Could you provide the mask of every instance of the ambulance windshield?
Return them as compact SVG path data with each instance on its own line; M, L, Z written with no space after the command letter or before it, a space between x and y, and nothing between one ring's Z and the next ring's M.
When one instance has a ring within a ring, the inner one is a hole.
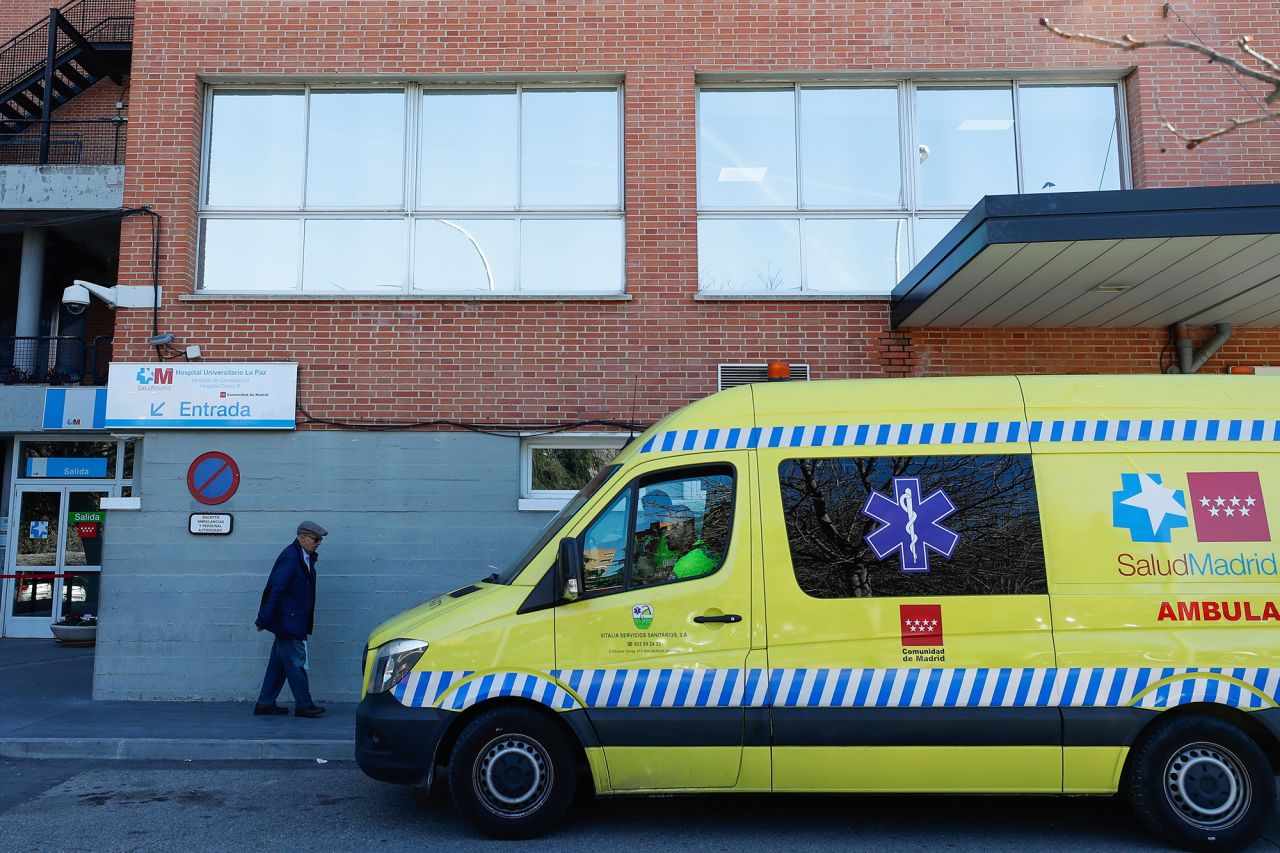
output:
M559 532L564 525L619 469L620 465L609 465L599 470L593 479L589 482L551 519L531 545L500 573L490 578L490 582L509 585L535 555L545 547Z

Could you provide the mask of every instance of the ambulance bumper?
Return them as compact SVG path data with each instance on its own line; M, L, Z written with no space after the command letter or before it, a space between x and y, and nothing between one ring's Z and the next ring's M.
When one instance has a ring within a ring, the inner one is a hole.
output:
M454 713L433 708L413 708L402 705L389 693L366 696L357 707L356 718L355 757L360 768L367 775L377 780L401 784L416 784L429 782L434 759L441 737Z

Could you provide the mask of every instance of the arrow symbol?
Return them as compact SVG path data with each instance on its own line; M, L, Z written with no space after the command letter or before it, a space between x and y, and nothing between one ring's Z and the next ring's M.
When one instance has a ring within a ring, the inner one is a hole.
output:
M152 417L158 417L162 416L164 406L166 402L150 403L150 413Z

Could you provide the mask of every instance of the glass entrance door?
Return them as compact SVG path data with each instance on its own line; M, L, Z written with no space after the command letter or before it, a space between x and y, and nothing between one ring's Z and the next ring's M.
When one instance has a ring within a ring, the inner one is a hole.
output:
M16 490L13 517L18 521L10 531L11 540L5 574L5 637L50 638L49 625L66 614L97 613L98 581L100 576L105 514L100 508L101 498L111 494L108 490L88 491L78 487L19 486Z

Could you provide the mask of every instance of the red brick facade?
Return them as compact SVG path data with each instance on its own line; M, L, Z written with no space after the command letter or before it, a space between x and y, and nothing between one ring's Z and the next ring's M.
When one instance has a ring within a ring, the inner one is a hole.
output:
M1251 114L1258 106L1226 70L1169 50L1129 53L1064 42L1036 26L1040 14L1069 30L1192 37L1187 27L1223 49L1248 32L1260 49L1280 55L1274 5L1259 1L1175 9L1186 22L1161 18L1159 2L1053 3L1033 8L1010 0L978 3L822 2L278 2L138 0L125 204L150 206L164 217L161 274L165 302L159 325L213 360L297 360L301 366L300 402L318 417L351 419L553 421L595 417L650 420L715 389L717 363L783 358L811 364L814 378L1026 372L1155 372L1167 341L1166 330L889 330L886 301L698 301L697 294L695 123L696 75L715 71L802 76L808 72L990 70L1011 77L1022 71L1137 68L1126 80L1133 184L1138 187L1280 182L1280 128L1263 124L1189 152L1158 126L1160 113L1188 131L1210 130L1229 117ZM402 79L481 73L497 77L540 72L623 75L625 81L626 301L311 300L182 299L193 292L204 75L289 75L297 79L377 74ZM1280 363L1280 332L1240 329L1207 371L1235 363ZM144 216L124 224L120 282L150 283L151 232ZM150 311L120 310L116 326L116 358L149 360Z

